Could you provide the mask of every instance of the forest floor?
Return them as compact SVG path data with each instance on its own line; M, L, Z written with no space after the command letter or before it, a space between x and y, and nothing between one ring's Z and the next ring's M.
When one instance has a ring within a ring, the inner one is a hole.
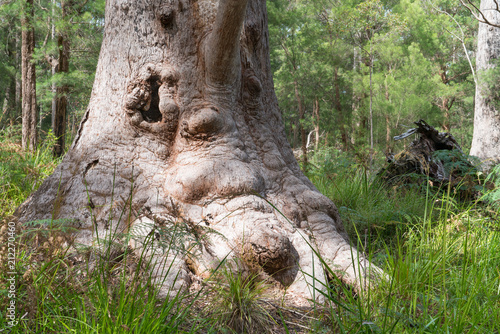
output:
M42 232L36 224L30 227L32 234L17 229L15 259L16 284L12 287L9 263L9 215L54 169L59 161L51 159L50 142L33 154L23 152L17 142L19 138L4 136L0 141L0 216L1 220L0 331L8 327L13 333L309 333L500 333L500 228L498 174L490 175L490 187L470 190L474 195L463 198L454 189L436 186L431 180L409 184L385 184L346 154L328 148L314 153L308 175L322 193L330 197L336 204L353 243L388 274L389 278L364 292L355 293L337 281L330 282L324 302L299 305L283 298L282 291L275 290L254 275L240 276L223 267L208 280L194 277L198 284L185 294L178 293L167 299L159 299L136 265L142 260L132 256L124 261L104 261L90 269L86 258L76 258L59 247L58 230ZM16 326L10 328L8 308L15 299ZM33 240L25 242L31 234L40 245L33 249Z

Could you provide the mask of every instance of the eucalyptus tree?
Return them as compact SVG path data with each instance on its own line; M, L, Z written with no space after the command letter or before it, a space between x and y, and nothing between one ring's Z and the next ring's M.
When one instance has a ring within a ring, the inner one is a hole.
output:
M500 97L499 90L500 72L498 69L500 62L500 11L499 2L495 0L482 0L478 12L474 12L476 17L480 21L479 25L476 64L478 74L480 79L476 91L474 117L474 128L473 139L470 154L479 157L485 164L486 169L500 162L500 102L499 104Z
M83 94L88 96L95 69L102 33L99 28L103 19L103 1L84 1L80 3L66 0L59 1L51 0L52 1L41 2L38 9L38 31L45 41L39 45L37 50L41 59L39 59L42 77L39 81L40 86L45 89L40 92L43 99L40 104L46 104L50 98L51 106L45 109L51 109L51 125L53 134L56 138L53 149L54 156L60 156L64 153L66 137L66 130L68 123L68 117L72 116L69 109L74 106L78 95ZM91 47L92 43L97 43L97 47ZM87 58L92 59L89 65Z
M11 2L3 4L0 8L0 126L4 126L11 125L19 114L20 106L20 63L20 25L19 14L20 8L18 3Z
M350 33L352 41L362 51L361 59L363 64L368 67L369 89L369 110L370 154L370 166L372 161L374 152L374 140L373 89L373 74L377 51L376 44L381 43L395 35L400 35L404 29L405 23L399 15L388 10L380 0L367 0L357 5L354 9L351 15Z
M21 59L22 77L22 145L23 149L32 151L36 150L38 141L37 125L38 115L36 96L36 73L35 64L33 61L33 55L35 47L34 12L33 0L24 0L22 4L21 22L22 30Z
M237 256L260 268L279 284L288 287L287 291L306 297L311 297L311 283L320 288L327 280L318 254L333 268L344 282L361 287L370 264L350 245L335 205L318 191L302 173L286 140L271 76L266 8L264 0L246 1L238 0L160 1L111 0L106 2L105 32L91 99L74 142L55 172L15 212L20 222L42 219L59 220L76 229L75 243L90 246L111 239L113 250L120 251L127 247L122 238L133 236L130 246L140 250L140 241L149 236L158 236L157 243L169 242L168 235L162 232L167 227L186 226L193 236L177 254L165 253L159 247L151 252L155 259L171 262L169 274L165 273L159 261L153 272L161 283L166 276L165 291L176 281L176 288L189 282L188 269L203 276L225 259Z
M272 38L272 44L275 85L281 98L280 105L288 117L292 135L290 139L293 146L300 144L302 155L303 168L307 170L307 120L307 109L311 110L313 105L310 91L317 90L318 76L315 67L318 63L314 62L317 43L319 37L309 14L309 9L306 3L299 1L293 2L279 0L269 2L268 7Z

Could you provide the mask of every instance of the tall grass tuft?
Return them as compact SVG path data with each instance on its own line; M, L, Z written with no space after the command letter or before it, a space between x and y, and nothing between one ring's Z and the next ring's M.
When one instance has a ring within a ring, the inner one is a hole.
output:
M216 332L251 333L268 333L273 321L273 317L268 312L265 306L264 298L268 292L269 286L256 274L243 269L236 259L232 264L227 263L219 268L211 280L212 292L211 307L211 311L209 315L213 320L212 325L212 330Z

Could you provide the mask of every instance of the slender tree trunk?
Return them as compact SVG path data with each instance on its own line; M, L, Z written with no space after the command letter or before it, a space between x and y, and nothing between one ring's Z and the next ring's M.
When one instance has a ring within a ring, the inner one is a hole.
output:
M305 129L303 123L305 119L305 112L303 104L302 99L299 92L298 81L294 76L294 87L295 97L297 102L299 114L298 128L300 133L301 141L302 158L303 168L304 171L307 171L307 166L308 162L307 155L307 137Z
M8 77L9 83L6 89L4 98L4 102L2 111L2 115L0 118L4 122L12 124L14 119L16 118L17 107L16 104L16 84L17 80L16 77L17 71L13 71L13 73ZM16 48L15 39L10 39L7 44L7 55L9 59L14 59L15 62L18 56L17 55L18 53ZM17 67L16 63L14 66Z
M9 112L10 108L9 108L11 103L12 97L10 93L10 89L11 85L9 85L9 86L5 93L2 105L2 110L0 116L0 126L4 119L8 119L9 117Z
M387 112L385 115L386 125L386 154L387 154L391 153L392 149L391 126L390 128L390 116ZM385 98L388 103L390 100L389 89L387 83L387 78L386 76L385 85Z
M53 150L53 155L57 157L61 156L64 152L66 130L67 100L68 87L63 78L63 81L57 85L53 86L55 93L52 103L52 127L54 135L56 139ZM54 62L53 70L53 74L57 73L66 74L68 73L69 69L70 45L67 33L64 31L60 31L57 36L58 56L57 62ZM61 19L66 20L67 13L70 9L71 3L64 1L61 4ZM55 32L53 28L54 38L55 36Z
M15 105L16 83L16 79L15 74L8 78L9 84L5 92L3 104L0 119L0 123L4 122L11 123L15 116L15 111L16 107ZM8 55L10 58L14 56L11 48L11 43L9 43L8 48Z
M477 86L476 88L474 126L473 137L470 154L478 157L484 162L486 170L500 162L500 110L496 109L491 100L487 95L480 79ZM481 75L486 70L492 68L500 60L500 28L494 27L483 23L479 23L477 56L476 61L477 74L481 79ZM500 13L497 9L495 0L482 0L480 7L481 11L490 22L494 24L500 24Z
M22 145L23 149L32 151L36 150L37 144L37 116L36 93L36 76L35 65L33 61L33 56L35 44L34 28L32 23L34 10L33 5L33 0L26 0L24 3L23 12L21 20L22 32L22 46L21 50L22 66Z
M162 271L162 263L154 263L153 273L162 292L174 291L189 283L189 271L201 276L208 275L222 260L237 257L258 266L272 280L298 296L311 297L311 283L320 288L327 286L327 277L313 248L333 267L343 281L360 289L370 264L349 244L335 205L317 190L301 171L286 138L272 82L265 1L221 0L217 3L205 0L193 3L185 0L165 1L128 1L108 0L106 4L105 32L90 103L72 146L57 169L15 213L21 222L43 219L62 219L76 229L75 242L85 245L101 245L103 239L110 239L115 254L128 246L124 235L132 237L128 245L140 253L141 241L149 235L159 235L157 243L175 241L176 248L167 254L158 249L150 252L156 261L168 261L169 272ZM171 239L161 230L184 226L192 237ZM209 224L210 231L201 228Z
M355 46L353 48L353 71L356 75L360 67L361 59L361 52L359 47ZM354 118L355 113L359 108L359 98L356 94L354 88L356 84L356 77L357 76L353 75L352 86L353 87L352 92L352 108L353 118ZM354 147L356 144L356 132L359 131L359 126L360 122L352 120L351 125L351 145Z
M370 93L369 99L370 97L369 104L369 120L370 126L369 124L370 130L370 148L369 165L371 169L373 158L374 150L373 127L373 88L372 79L373 67L373 63L372 44L370 39L370 49L369 62L370 60L369 69L369 88L370 90L369 95Z
M53 133L57 139L53 149L54 156L58 157L62 155L64 152L66 129L67 100L68 86L64 82L56 88L55 105L55 111L53 108L52 121ZM58 46L59 50L58 65L57 67L58 73L67 73L69 70L69 42L64 35L58 35Z
M350 149L349 137L347 132L348 130L348 126L346 123L346 118L343 111L342 106L340 95L340 86L338 76L338 68L334 68L334 80L333 85L335 93L334 98L334 105L337 112L338 120L338 125L340 132L341 140L344 152L346 152Z
M19 51L21 49L22 41L21 43L20 33L15 33L15 64L16 68L15 81L15 107L13 115L11 119L11 125L13 125L15 119L18 115L22 115L21 99L22 91L21 93L22 82L21 78L23 76L18 74L21 72L22 74L21 55Z
M314 146L316 151L318 150L320 135L320 111L319 98L316 96L314 101L313 114L315 120L314 124L315 142Z
M51 86L52 95L51 108L51 122L53 134L55 131L55 120L57 109L57 86L55 81L55 77L57 72L57 63L55 60L51 62L52 85ZM52 0L52 7L51 14L52 12L51 33L51 38L54 44L56 41L56 35L55 14L55 10L56 4L55 0ZM57 142L53 149L53 155L57 156L56 152Z

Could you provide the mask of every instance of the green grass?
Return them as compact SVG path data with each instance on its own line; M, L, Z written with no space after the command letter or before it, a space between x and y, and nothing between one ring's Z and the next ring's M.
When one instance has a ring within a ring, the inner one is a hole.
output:
M330 304L328 322L316 326L316 331L379 333L499 333L500 309L500 223L496 205L492 201L498 201L498 187L479 200L461 201L445 190L436 191L427 186L419 189L399 186L387 187L360 167L341 156L328 160L310 173L310 177L320 191L336 203L351 240L389 275L388 280L379 282L368 291L355 294L339 282L333 282L329 287L328 300Z
M76 265L71 265L73 261L58 243L50 243L36 252L22 251L17 260L18 284L17 288L16 311L19 322L13 329L12 333L174 333L182 332L195 333L202 324L192 321L191 305L199 295L193 295L180 291L165 299L158 298L147 269L143 268L148 260L141 257L137 259L131 254L124 254L120 262L101 260L91 268L85 260ZM6 328L8 320L3 313L0 317L0 328ZM9 300L3 293L0 299L1 305L6 305ZM4 272L1 278L2 286L7 276ZM28 245L34 240L24 240ZM185 320L190 316L190 321Z
M54 142L54 138L45 141L38 149L35 153L27 152L22 150L18 136L15 134L4 129L0 135L0 217L4 217L9 215L34 191L40 186L43 180L53 172L60 160L52 158L52 147Z
M430 210L444 210L439 218L417 222L403 235L395 235L396 245L379 252L384 253L385 261L381 266L389 276L388 281L379 283L370 293L362 293L354 298L351 292L344 289L342 296L342 303L345 307L330 310L336 317L335 328L344 328L343 332L442 333L497 333L500 316L500 271L500 239L499 232L486 227L473 209L451 215L449 209L440 205ZM338 290L344 288L336 284L331 289L330 299L338 297Z
M211 330L215 333L231 332L232 333L259 333L266 332L266 329L273 325L274 320L267 310L265 302L269 288L265 281L260 280L257 274L244 269L242 265L236 261L232 261L230 264L226 263L214 276L211 282L212 289L211 293L212 297L210 301L210 312L206 315L213 320Z
M254 275L242 273L223 266L195 292L179 292L164 300L158 297L146 269L149 259L126 252L116 261L101 261L92 266L86 257L76 258L62 247L63 224L55 224L47 230L36 224L24 227L18 234L16 257L16 313L19 323L10 333L170 333L269 332L279 327L281 333L299 332L304 333L498 333L500 320L500 223L498 213L498 188L492 189L487 201L459 201L445 191L433 193L425 189L384 186L363 169L344 158L324 162L312 160L318 168L311 171L310 177L320 191L330 197L336 204L353 243L387 273L387 280L374 281L369 291L355 292L334 279L328 284L325 303L315 305L302 317L296 311L287 313L287 306L280 303L275 309L269 310L267 286ZM0 139L0 196L1 218L7 217L53 170L59 161L52 160L48 144L36 154L23 153L20 148L5 136ZM5 308L9 303L6 251L8 225L4 219L1 235L0 306L0 329L4 329L7 323ZM328 271L334 272L334 268L324 267Z

